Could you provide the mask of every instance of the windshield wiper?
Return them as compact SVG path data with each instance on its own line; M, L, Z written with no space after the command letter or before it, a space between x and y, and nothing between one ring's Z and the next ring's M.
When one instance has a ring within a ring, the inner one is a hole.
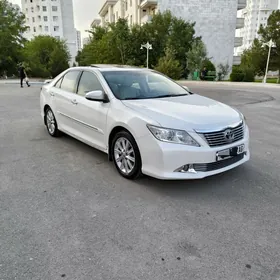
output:
M144 98L134 97L128 97L120 100L135 100L142 99Z
M149 98L161 98L176 97L190 95L188 94L176 94L178 95L174 94L168 94L159 96L151 97Z

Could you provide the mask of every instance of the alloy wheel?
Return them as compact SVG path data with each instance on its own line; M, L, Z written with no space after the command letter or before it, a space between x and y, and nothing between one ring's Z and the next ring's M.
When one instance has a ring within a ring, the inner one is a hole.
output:
M48 110L47 113L46 118L46 122L49 133L52 135L55 133L56 126L55 125L55 118L52 111L50 110Z
M114 148L114 156L116 164L119 169L123 174L128 175L132 172L135 166L135 152L133 147L131 143L128 139L124 137L119 137L115 143Z

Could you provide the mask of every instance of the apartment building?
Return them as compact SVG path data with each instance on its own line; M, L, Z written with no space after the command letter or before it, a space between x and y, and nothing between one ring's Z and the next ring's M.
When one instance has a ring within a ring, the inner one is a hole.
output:
M114 22L121 18L126 18L129 24L143 24L151 21L152 18L158 11L163 12L170 9L172 14L187 21L196 22L195 28L197 36L201 36L207 47L208 55L216 66L221 63L231 66L240 64L241 60L241 56L234 56L234 48L242 45L242 36L235 37L235 33L236 29L244 28L244 18L237 18L237 11L246 8L246 0L184 0L109 0L105 0L99 14L101 18L101 25Z
M26 25L28 26L28 30L25 34L25 37L29 40L39 35L49 35L54 37L58 39L62 39L66 40L67 45L69 49L71 57L71 63L75 62L75 58L78 50L77 47L77 34L76 30L74 26L73 5L72 0L21 0L22 6L22 11L26 17Z
M153 15L157 13L158 0L105 0L103 5L99 12L101 19L101 25L108 23L116 22L119 18L123 18L127 19L127 20L130 25L135 24L143 24L150 21Z
M255 38L259 38L258 32L260 25L267 26L267 21L271 13L279 8L278 1L280 5L280 1L276 0L247 0L247 4L246 8L239 11L239 16L244 18L244 27L236 32L237 36L243 37L243 42L241 46L235 49L235 53L238 55L242 54L244 50L250 48Z

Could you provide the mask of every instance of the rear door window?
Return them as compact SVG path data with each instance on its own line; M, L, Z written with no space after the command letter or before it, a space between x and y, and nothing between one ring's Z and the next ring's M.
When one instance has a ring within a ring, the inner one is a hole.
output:
M81 72L76 70L72 71L70 71L65 74L62 81L60 88L65 91L72 93L77 93L77 86L78 82Z

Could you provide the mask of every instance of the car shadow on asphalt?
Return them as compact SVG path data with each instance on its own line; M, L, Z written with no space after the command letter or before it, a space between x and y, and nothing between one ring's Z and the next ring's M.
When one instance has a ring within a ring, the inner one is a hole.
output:
M115 177L115 183L123 185L130 185L135 188L146 188L150 191L164 195L175 197L193 196L204 193L205 194L212 194L218 193L228 199L231 195L235 196L239 189L244 187L244 178L250 179L253 171L248 167L248 163L223 173L202 179L196 180L160 180L144 175L133 182L121 177L113 165L113 163L108 161L108 156L104 153L65 134L64 133L61 139L66 143L76 149L91 156L95 165L102 165L102 168L107 170L107 172L113 172ZM239 184L241 180L243 183Z

